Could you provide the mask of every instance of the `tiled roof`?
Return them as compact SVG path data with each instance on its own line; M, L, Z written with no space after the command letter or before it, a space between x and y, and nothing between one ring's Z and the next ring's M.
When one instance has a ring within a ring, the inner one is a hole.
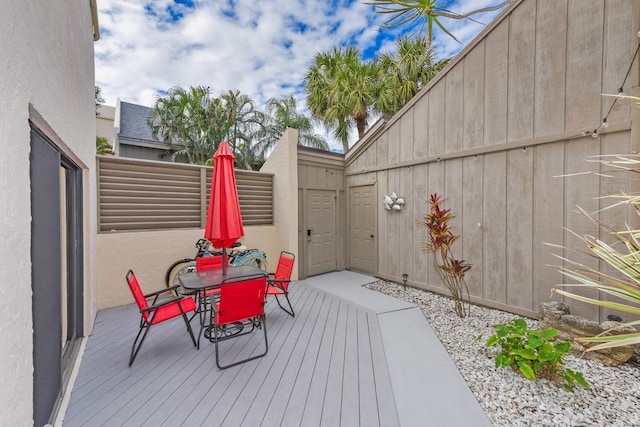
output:
M157 139L153 138L151 129L147 123L148 119L152 112L152 108L121 101L120 110L120 130L119 135L120 139L144 141L154 143L158 143Z

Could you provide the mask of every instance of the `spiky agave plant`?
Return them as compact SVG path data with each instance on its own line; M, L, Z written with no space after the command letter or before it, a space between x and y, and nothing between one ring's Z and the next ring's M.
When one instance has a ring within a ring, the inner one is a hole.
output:
M564 257L555 255L565 262L566 267L559 268L563 275L575 282L560 284L552 290L557 293L579 301L629 313L639 318L620 325L619 328L640 325L640 229L634 229L627 225L626 229L617 231L579 207L581 214L588 218L603 231L614 239L615 244L609 244L594 236L577 236L585 243L589 254L607 263L619 274L608 274ZM610 335L606 332L595 337L577 338L582 342L594 344L586 350L592 351L615 347L640 344L640 332L615 335ZM625 156L617 155L592 157L588 160L633 173L640 173L640 155L634 154ZM617 201L609 207L628 205L640 218L640 195L622 194L613 196ZM607 300L586 297L569 290L573 288L583 288L594 289L612 297Z
M469 291L464 278L465 273L472 267L463 260L456 259L452 252L451 246L458 240L459 236L454 235L448 223L455 217L449 209L442 209L441 204L445 201L435 193L430 196L428 203L430 207L429 213L425 214L423 224L427 229L428 240L424 243L424 250L432 252L434 267L449 291L454 301L454 310L459 317L463 318L470 314L469 299L470 301Z

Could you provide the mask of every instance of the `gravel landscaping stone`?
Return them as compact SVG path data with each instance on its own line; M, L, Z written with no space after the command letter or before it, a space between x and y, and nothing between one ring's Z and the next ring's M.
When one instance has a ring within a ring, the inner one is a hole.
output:
M607 367L599 362L568 355L565 359L565 367L582 373L591 388L587 390L578 385L573 392L567 391L560 385L545 379L531 381L511 369L495 368L494 359L498 351L498 346L486 349L485 340L496 332L492 325L508 323L521 316L489 308L472 305L469 317L461 319L454 313L452 300L442 295L407 287L406 292L401 285L381 280L364 286L365 287L418 305L483 408L495 426L604 426L621 427L640 426L640 365L636 362L629 362L617 367ZM537 329L537 320L525 319L531 329Z

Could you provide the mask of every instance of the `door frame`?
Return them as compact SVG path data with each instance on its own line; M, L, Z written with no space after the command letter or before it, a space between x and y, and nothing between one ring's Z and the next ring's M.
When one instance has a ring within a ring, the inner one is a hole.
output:
M375 204L376 198L378 194L378 183L376 179L351 183L347 185L346 206L347 210L346 215L347 228L346 249L346 259L347 269L351 269L350 260L351 262L351 225L350 221L351 205L351 194L352 188L358 187L373 186L374 202L372 216L373 214L374 239L373 258L374 256L373 265L374 271L368 273L377 276L379 263L378 260L379 246L379 234L378 211L377 204Z
M307 259L309 252L307 246L306 231L309 227L307 206L308 192L317 190L334 192L335 201L334 208L336 235L336 272L346 268L346 243L344 238L346 227L346 219L344 216L346 201L346 193L344 189L330 188L308 187L308 188L298 188L298 257L301 261L297 263L299 279L303 279L308 277L309 269Z
M333 261L334 266L332 271L337 271L340 264L339 261L339 218L338 214L339 196L339 191L333 189L313 188L307 188L305 191L305 212L303 234L303 239L305 251L305 257L304 261L306 270L307 277L310 273L310 267L313 263L311 261L311 254L308 236L307 233L310 228L317 228L309 225L310 212L308 208L310 200L309 192L323 192L329 195L330 193L333 200L332 210L333 220L332 240L334 247ZM314 273L314 275L323 274L330 271L324 271L326 272Z
M53 140L60 140L47 126L40 126L41 121L37 115L30 120L31 140L30 170L31 188L31 213L32 217L31 234L33 347L34 376L33 381L33 401L34 423L40 426L55 420L72 373L73 364L79 351L84 333L84 320L83 169L60 149ZM66 318L63 323L63 295L66 303Z

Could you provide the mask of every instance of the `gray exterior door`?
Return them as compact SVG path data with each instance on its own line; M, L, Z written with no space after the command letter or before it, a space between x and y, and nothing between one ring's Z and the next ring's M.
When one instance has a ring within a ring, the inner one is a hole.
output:
M372 274L376 274L376 244L374 228L375 222L374 185L351 187L349 193L349 267L354 270Z
M52 413L62 385L61 355L62 351L62 325L60 313L61 301L61 261L60 192L59 181L60 155L38 132L32 132L31 165L32 240L31 245L32 273L33 347L34 369L34 425L41 426L49 422Z
M80 169L64 156L54 144L36 128L32 128L30 161L32 221L31 230L32 292L34 387L33 397L34 425L41 426L53 421L59 400L71 374L71 362L78 349L82 333L82 317L83 313L82 298L82 177Z
M337 247L336 192L329 190L307 190L307 206L305 210L307 213L307 230L305 230L307 261L307 274L310 276L337 270Z

